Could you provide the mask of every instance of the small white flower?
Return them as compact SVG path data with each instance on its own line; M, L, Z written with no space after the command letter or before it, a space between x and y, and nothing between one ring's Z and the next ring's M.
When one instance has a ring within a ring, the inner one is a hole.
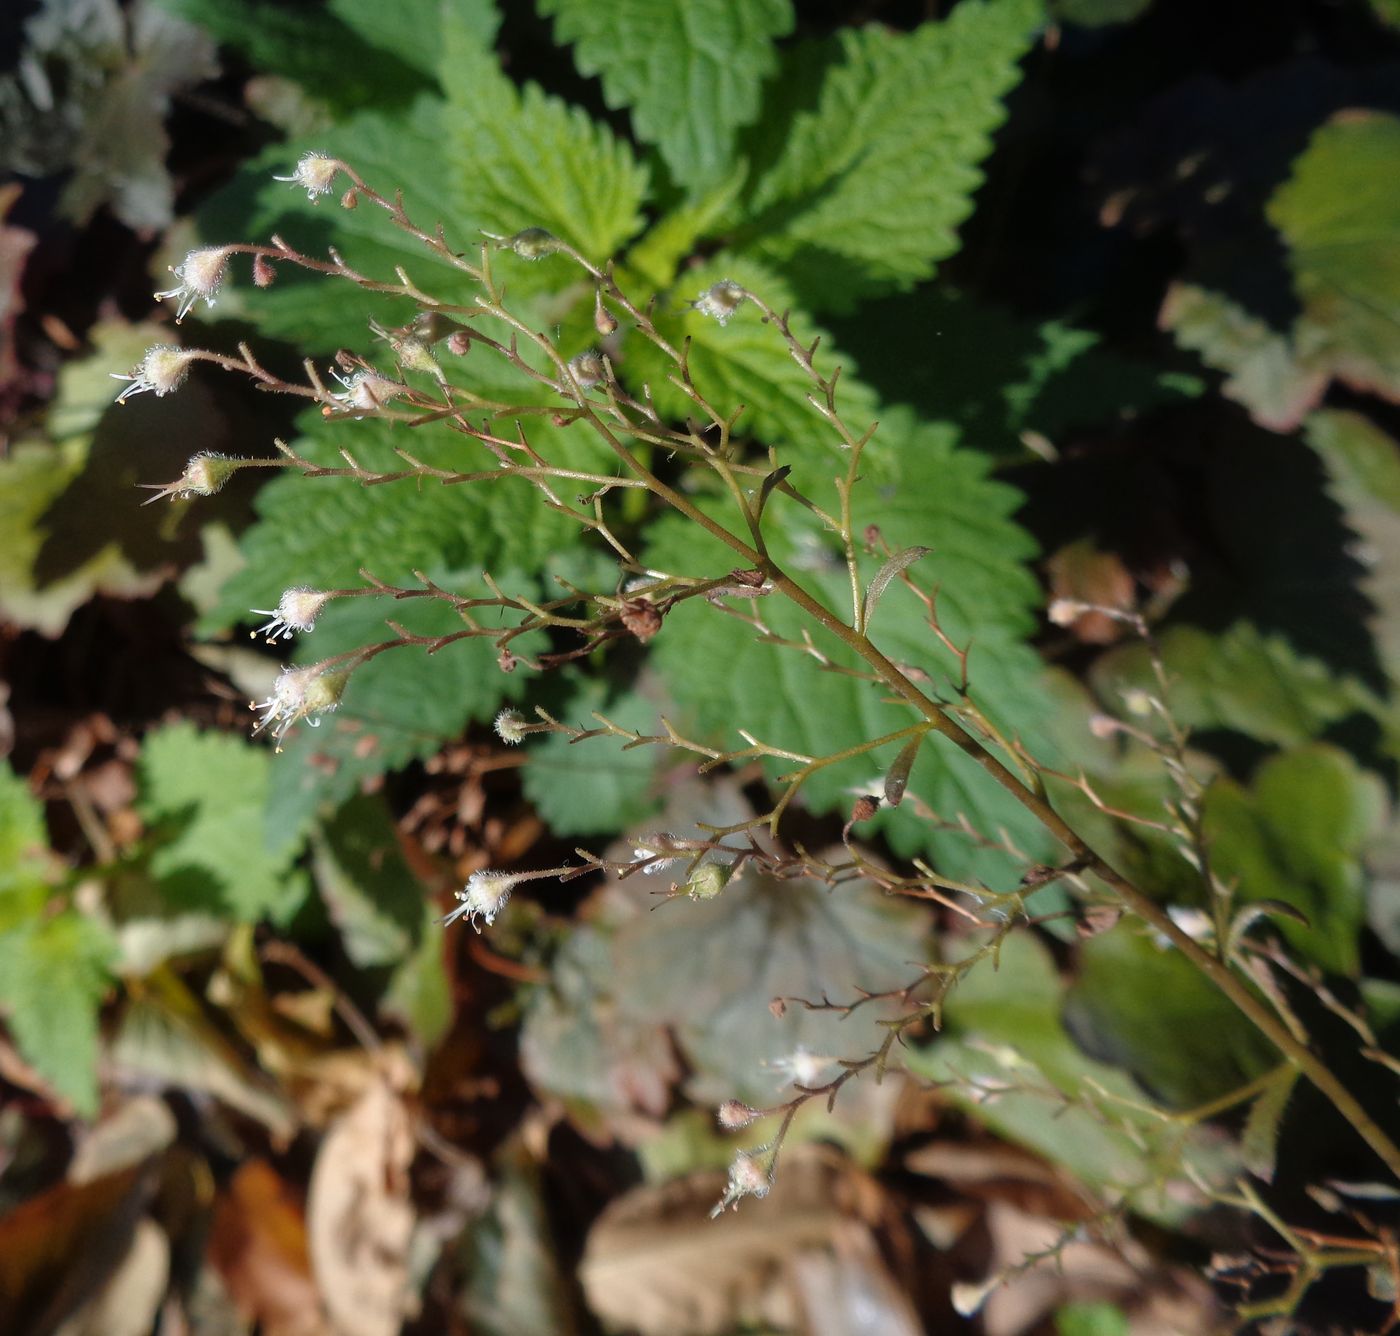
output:
M716 319L722 326L726 325L749 295L742 286L730 280L723 280L714 284L692 303L693 308L703 315Z
M726 1101L719 1106L716 1116L720 1127L727 1130L736 1130L747 1126L762 1115L759 1111L738 1100L732 1099Z
M198 352L171 345L155 345L148 350L141 361L129 374L109 373L111 378L131 382L117 395L116 402L121 403L133 395L149 391L162 398L181 386L187 375L189 363L199 357Z
M726 1193L709 1214L712 1220L730 1206L737 1206L739 1200L747 1196L761 1198L767 1195L773 1185L771 1171L763 1165L758 1152L740 1152L730 1164Z
M815 1054L800 1044L793 1052L763 1065L780 1074L783 1078L779 1083L779 1087L790 1082L799 1086L814 1087L820 1084L823 1073L837 1060L831 1057Z
M342 393L334 394L330 397L345 410L353 413L357 419L376 412L393 399L405 394L405 386L362 367L347 378L332 368L331 375L345 388Z
M285 590L275 610L251 609L254 614L271 617L271 621L250 634L250 639L265 634L270 644L278 638L291 639L295 631L308 633L314 630L316 620L324 604L331 598L331 594L302 586Z
M652 872L659 872L669 867L678 860L671 847L672 836L662 832L658 833L635 845L632 851L632 863L645 866Z
M310 150L302 156L290 176L273 176L274 180L292 183L306 190L309 200L314 204L319 197L330 193L341 165L338 160Z
M525 719L518 711L508 708L500 711L494 721L494 730L502 742L511 746L519 745L525 737Z
M348 670L325 671L319 664L302 668L284 670L275 681L272 692L267 700L251 704L249 708L264 712L252 731L254 735L270 726L272 735L279 743L291 726L304 718L311 727L318 727L321 721L319 716L337 709L350 675Z
M461 903L440 921L445 927L464 916L479 933L478 918L483 919L488 926L492 925L497 914L509 900L513 886L522 879L522 874L507 874L490 871L478 871L469 878L464 889L454 893Z
M175 323L180 323L201 298L212 308L224 279L231 247L210 247L191 251L180 265L171 267L171 271L181 282L176 288L154 294L157 301L175 297L179 302Z

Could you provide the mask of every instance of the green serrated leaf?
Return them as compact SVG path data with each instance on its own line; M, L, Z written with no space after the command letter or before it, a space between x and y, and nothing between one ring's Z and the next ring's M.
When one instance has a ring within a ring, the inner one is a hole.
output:
M31 921L0 935L0 1004L21 1055L86 1117L94 1116L98 1106L97 1065L98 1017L101 1003L111 982L110 968L116 956L116 947L108 928L76 912L68 911Z
M1317 743L1272 757L1260 767L1249 790L1220 779L1209 788L1203 814L1215 877L1236 887L1237 903L1281 899L1304 913L1310 926L1276 918L1273 925L1295 950L1324 968L1354 976L1360 968L1358 934L1365 917L1365 889L1360 854L1383 822L1387 806L1383 784L1337 748Z
M425 1051L431 1050L446 1033L454 1017L453 991L444 960L446 939L434 914L429 910L422 918L415 949L398 964L380 1001L380 1013L397 1019L408 1027Z
M601 75L606 102L612 108L629 108L636 137L657 146L673 177L690 195L720 176L730 161L736 129L751 123L758 114L762 84L778 65L774 40L787 34L794 24L790 0L623 0L601 5L585 0L542 0L540 11L554 18L556 40L575 46L575 61L583 75Z
M1013 490L989 478L987 460L955 446L956 432L946 424L916 425L908 413L891 413L867 451L854 515L857 532L873 522L891 548L925 546L932 549L916 570L922 589L939 589L939 621L954 643L970 646L971 695L1007 735L1016 734L1035 751L1046 706L1037 656L1020 640L1031 629L1038 588L1023 563L1035 550L1030 538L1009 518L1019 499ZM889 703L887 692L856 677L824 671L812 655L740 634L716 610L692 601L673 609L656 641L654 656L683 728L693 726L717 745L741 746L735 730L747 727L768 744L816 757L850 748L915 723L911 710ZM933 809L935 821L915 813L916 803L876 816L899 852L932 851L942 872L1005 880L1016 864L995 850L975 848L950 829L964 815L991 841L1006 831L1030 858L1047 851L1044 833L979 767L934 735L914 767L908 791ZM769 547L797 578L849 619L850 581L830 541L807 511L780 497L769 507ZM926 623L923 605L907 591L894 587L882 601L872 640L888 657L945 680L957 668ZM735 558L686 522L667 520L655 525L645 561L657 569L717 573L733 566ZM893 742L883 750L818 771L804 788L805 801L820 811L848 809L855 793L881 783L901 744ZM863 667L847 648L781 597L767 597L756 608L775 635L796 642L808 630L818 650L840 666ZM862 579L873 578L882 559L861 557ZM769 768L774 775L795 768L784 762Z
M1339 720L1357 712L1374 713L1379 706L1373 694L1354 678L1338 678L1320 661L1298 653L1283 636L1263 634L1250 622L1240 622L1216 635L1191 626L1173 626L1159 636L1159 648L1171 686L1169 704L1176 723L1190 729L1229 729L1282 747L1310 742ZM1124 693L1136 688L1157 691L1147 648L1134 644L1104 655L1091 670L1094 687L1103 700L1117 704Z
M244 564L223 589L218 607L200 623L206 634L249 619L251 607L273 608L285 590L300 584L325 589L363 586L362 567L384 581L414 584L413 569L539 570L551 552L569 544L578 529L564 517L546 507L527 479L507 476L464 484L408 480L367 488L352 478L306 479L291 470L262 489L257 498L259 520L240 542ZM341 466L340 448L349 449L363 468L388 472L406 468L393 449L400 446L426 465L471 471L494 471L496 461L484 448L436 424L418 430L378 420L326 423L317 415L303 419L307 433L296 448L314 462ZM543 456L562 465L606 466L601 447L579 433L567 433L537 419L526 419L526 435Z
M293 839L266 841L262 816L268 800L271 757L266 748L227 734L199 731L190 724L175 724L147 735L138 765L140 813L164 836L151 855L151 871L160 880L163 893L178 907L207 910L250 923L270 912L298 887L291 866L297 848Z
M1291 177L1269 200L1265 213L1287 243L1296 292L1304 308L1294 336L1301 357L1353 387L1393 397L1400 393L1400 200L1391 185L1400 175L1400 117L1349 109L1339 114L1317 131L1304 153L1294 162Z
M440 76L449 106L438 156L448 155L453 170L445 177L440 162L432 170L431 179L444 187L444 203L479 228L507 236L529 227L542 227L569 242L596 264L607 260L640 229L649 176L624 142L583 113L531 84L519 89L501 70L493 54L482 48L477 31L450 16L446 19ZM565 260L536 261L550 272L578 273L559 269ZM531 262L502 260L503 276Z
M656 747L625 748L623 740L611 737L592 738L573 744L560 734L550 734L544 739L527 739L528 758L523 773L523 791L555 834L588 835L614 833L648 817L656 808L655 774L660 757ZM565 706L554 712L562 722L581 728L597 728L594 710L622 727L652 735L662 732L657 706L636 691L610 698L603 683L587 682Z
M7 761L0 763L0 896L7 895L42 879L45 868L48 840L42 805L30 792L24 780L15 774Z
M958 248L956 228L972 210L972 196L982 180L978 165L991 149L991 134L1004 117L1001 100L1020 78L1018 66L1043 15L1040 0L969 0L940 22L929 22L906 34L875 27L840 32L823 44L798 50L786 62L751 148L760 168L743 227L741 248L776 266L792 281L809 309L848 309L857 299L876 291L910 287Z

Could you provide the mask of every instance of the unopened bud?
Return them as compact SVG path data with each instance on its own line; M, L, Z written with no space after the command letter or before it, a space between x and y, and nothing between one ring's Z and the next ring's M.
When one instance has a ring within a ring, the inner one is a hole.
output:
M695 869L685 884L683 890L692 900L703 901L716 898L722 891L732 875L734 867L708 861Z
M867 821L874 817L879 807L879 799L873 796L866 795L857 799L852 808L851 819L851 825Z
M644 642L650 639L661 629L662 615L649 600L641 598L626 601L621 608L620 619L625 629L639 640Z
M172 483L161 485L142 485L156 493L145 504L149 504L166 496L176 499L187 499L194 496L205 497L216 494L238 468L243 467L247 462L211 452L202 452L190 458L180 477Z
M728 1100L721 1104L717 1111L717 1120L720 1126L727 1130L736 1130L745 1127L761 1116L758 1111L737 1100Z
M1048 620L1056 626L1065 627L1071 626L1083 615L1091 610L1089 605L1080 600L1068 598L1056 598L1051 603L1047 611Z
M341 207L347 210L354 210L358 205L358 192L353 186L344 193L339 202Z
M471 334L465 330L457 330L448 337L447 344L448 351L457 356L464 356L470 349L472 342Z
M543 227L529 227L503 240L503 244L509 247L517 256L529 260L535 260L558 252L564 246L559 238Z
M502 742L512 746L519 745L525 737L525 718L517 711L507 708L498 713L494 721L494 730Z
M597 292L595 298L594 327L600 335L606 336L616 332L619 323L603 304L601 292Z
M270 287L277 277L275 268L265 255L259 254L254 259L252 270L252 275L255 286L261 289Z

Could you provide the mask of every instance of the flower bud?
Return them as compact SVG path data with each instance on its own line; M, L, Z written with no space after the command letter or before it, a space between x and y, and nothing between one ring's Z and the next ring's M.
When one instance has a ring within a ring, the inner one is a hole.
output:
M161 485L142 485L156 493L143 504L149 504L166 496L176 499L187 499L194 496L207 497L215 494L224 486L230 476L247 462L211 452L202 452L191 457L180 477L172 483Z
M509 247L517 256L529 260L535 260L558 252L564 246L560 239L546 229L539 227L529 227L503 240L503 244Z
M685 893L693 900L702 901L716 898L733 875L733 867L711 862L702 864L693 871L683 888Z
M711 1218L715 1218L728 1206L737 1206L740 1199L746 1196L765 1197L772 1187L771 1171L762 1164L757 1152L740 1152L730 1164L728 1182L724 1196L711 1211Z
M189 363L198 358L199 352L170 345L156 345L148 350L136 368L129 374L108 373L113 378L130 382L117 396L116 402L121 403L133 395L149 391L160 397L172 392L183 383L188 373Z
M703 315L716 319L722 326L727 324L748 296L745 288L730 280L723 280L713 285L692 303L693 308Z
M276 277L276 269L266 256L259 254L254 259L252 271L253 280L256 287L263 289L271 286Z
M726 1130L736 1130L745 1127L761 1116L758 1111L739 1101L731 1099L721 1104L717 1111L717 1123Z
M596 292L595 297L594 328L599 334L605 337L616 332L619 323L603 304L601 292Z
M495 732L502 742L511 746L519 745L524 740L526 724L524 718L518 711L508 708L500 711L495 718L494 723Z
M447 341L448 350L454 355L463 356L470 350L472 340L469 332L465 329L456 331L450 335Z

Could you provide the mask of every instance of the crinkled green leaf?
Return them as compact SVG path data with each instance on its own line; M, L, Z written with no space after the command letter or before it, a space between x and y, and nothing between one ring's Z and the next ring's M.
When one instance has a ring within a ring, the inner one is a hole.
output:
M399 848L392 820L380 798L354 796L312 838L314 876L332 922L337 926L348 958L360 968L396 963L410 952L423 925L424 890L409 868Z
M508 78L470 23L450 14L446 17L440 74L448 106L438 158L446 157L453 169L445 174L441 161L431 170L431 180L454 210L489 231L508 236L528 227L542 227L574 245L595 264L604 262L640 229L649 174L637 163L628 145L579 110L529 84L521 90ZM566 261L549 259L533 262L548 267L565 265ZM572 278L578 271L560 269Z
M111 981L110 968L116 953L111 934L104 926L72 910L33 920L0 934L0 1007L21 1055L86 1117L96 1114L98 1103L97 1070L98 1012Z
M691 193L719 175L730 161L735 131L756 119L762 84L778 65L774 40L790 32L793 21L790 0L619 0L605 5L586 0L542 0L540 10L555 19L555 39L574 46L575 62L584 75L600 75L609 107L629 109L637 138L656 145L676 181Z
M48 840L42 805L30 792L24 780L12 771L8 762L0 762L0 895L5 895L42 878L48 847Z
M1276 1064L1276 1052L1206 978L1177 951L1154 940L1135 921L1128 920L1086 941L1081 950L1080 971L1066 1001L1065 1022L1079 1044L1099 1059L1125 1069L1155 1098L1170 1108L1190 1108L1233 1091Z
M158 842L151 856L151 868L167 897L178 906L224 913L241 921L253 921L275 909L301 879L291 871L297 847L291 838L269 843L264 834L263 812L267 804L272 756L267 748L228 734L204 732L184 723L162 728L146 736L139 764L139 811L157 828Z
M1300 654L1280 635L1265 635L1249 622L1240 622L1218 635L1190 626L1173 626L1158 638L1170 685L1170 707L1177 723L1188 728L1231 729L1279 746L1298 745L1318 737L1328 726L1357 711L1374 712L1375 696L1354 679L1337 677L1320 661ZM1158 690L1145 646L1133 645L1104 656L1094 665L1093 680L1101 697L1118 709L1121 693L1136 688Z
M944 631L956 644L969 645L971 695L1007 735L1017 734L1035 751L1046 704L1037 656L1021 641L1032 627L1038 588L1024 565L1035 545L1010 517L1019 500L1014 490L989 478L986 459L956 446L956 431L946 424L916 425L907 413L890 413L864 458L854 513L857 533L874 523L891 549L919 545L932 549L913 573L923 590L939 589L938 613ZM743 746L735 730L745 727L766 743L813 756L829 755L915 723L912 709L890 703L888 690L857 678L827 671L802 650L765 644L711 607L690 601L672 610L655 642L654 657L683 729L693 727L716 745ZM978 766L939 738L931 737L913 771L908 793L932 807L932 822L912 802L877 817L900 852L932 851L942 872L1005 879L1016 863L943 827L965 816L991 841L1006 830L1029 857L1045 850L1044 832ZM850 619L849 579L832 543L805 509L777 496L765 524L772 552L798 580ZM909 591L895 587L883 598L871 637L887 656L945 682L955 664L926 624L924 607ZM646 563L660 569L717 574L736 565L736 557L682 520L655 525ZM818 810L849 810L854 794L880 782L902 745L897 741L876 752L818 771L804 788L805 800ZM749 603L776 635L795 642L808 630L817 649L839 666L862 667L852 652L779 595ZM860 558L863 584L876 575L883 557ZM712 510L741 534L731 508L716 502ZM796 768L784 761L770 766L773 775Z
M1090 1183L1126 1191L1137 1209L1157 1218L1181 1217L1183 1205L1156 1191L1150 1154L1140 1138L1161 1132L1161 1122L1147 1110L1135 1109L1143 1097L1125 1073L1085 1051L1062 1019L1066 991L1049 951L1028 932L1017 931L1002 942L995 967L989 959L973 967L947 999L943 1031L933 1043L907 1050L905 1060L916 1075L946 1083L946 1093L1001 1135L1028 1146ZM1205 1141L1188 1145L1190 1158L1202 1169L1211 1146ZM981 1098L989 1090L999 1091L994 1098ZM1136 1134L1122 1125L1136 1125ZM1130 975L1123 986L1134 986Z
M1400 199L1392 185L1400 175L1400 117L1345 110L1319 129L1294 165L1290 179L1269 200L1265 213L1287 243L1296 293L1304 308L1294 336L1301 356L1354 388L1400 398Z
M742 233L744 248L782 269L810 309L845 309L873 291L910 287L958 248L956 229L972 210L972 196L982 180L978 165L991 149L991 134L1005 117L1001 100L1019 79L1018 65L1043 14L1039 0L968 0L940 22L926 22L909 34L878 27L842 30L825 43L800 49L786 60L752 148L760 169Z
M524 792L553 831L560 834L587 835L616 832L648 816L656 807L656 774L662 753L654 746L625 749L624 739L603 736L572 743L563 735L550 734L543 738L531 737L523 743L527 753L523 776ZM610 699L602 683L584 685L562 709L553 712L563 723L582 728L600 727L592 712L597 711L622 727L649 734L661 733L658 707L635 690Z
M1365 881L1360 856L1383 822L1387 807L1384 788L1378 777L1361 769L1347 754L1331 746L1316 744L1272 757L1259 768L1249 789L1221 779L1210 787L1205 806L1205 828L1215 874L1225 885L1235 884L1238 904L1279 899L1305 914L1308 926L1277 917L1270 924L1296 951L1328 970L1354 975L1359 971L1358 935L1365 916Z
M718 413L729 414L742 404L745 410L734 428L735 435L779 447L781 462L791 462L782 447L803 445L815 436L828 447L824 455L816 453L823 480L838 471L839 437L814 409L809 397L817 392L812 380L794 360L776 329L765 321L754 304L745 301L724 326L688 306L717 282L730 280L753 292L779 313L794 306L788 285L770 270L742 257L721 256L685 273L673 291L668 309L657 317L658 327L674 348L689 340L689 370L694 385ZM648 385L659 411L677 421L700 416L693 402L669 379L678 375L675 363L642 337L631 335L618 373L636 390ZM794 334L808 346L820 334L819 369L829 376L835 366L842 366L837 405L854 433L861 434L875 417L875 398L857 378L854 363L837 352L822 331L797 311L793 312Z

